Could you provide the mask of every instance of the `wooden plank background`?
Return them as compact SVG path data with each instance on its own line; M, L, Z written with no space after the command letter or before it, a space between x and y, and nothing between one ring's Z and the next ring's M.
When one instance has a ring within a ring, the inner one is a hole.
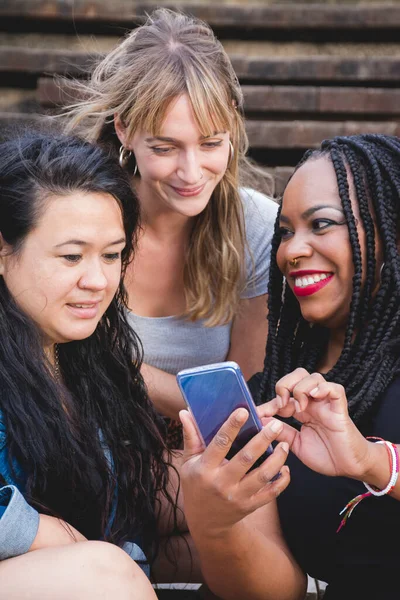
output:
M271 169L276 181L275 195L279 195L294 166L306 148L316 146L326 137L366 132L378 132L400 135L400 2L355 4L281 3L273 4L241 1L213 3L208 1L190 2L160 3L168 8L177 8L206 20L212 27L230 55L244 92L246 124L250 142L250 155ZM68 84L58 85L53 76L84 77L98 58L114 46L128 30L143 22L144 15L157 5L151 2L134 2L126 0L0 0L0 129L14 123L27 123L41 119L41 115L52 114L64 103L73 99Z

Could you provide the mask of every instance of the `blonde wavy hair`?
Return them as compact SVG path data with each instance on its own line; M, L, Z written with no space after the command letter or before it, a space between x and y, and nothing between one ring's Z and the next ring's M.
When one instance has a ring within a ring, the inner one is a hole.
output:
M236 313L245 278L245 238L243 208L238 187L260 179L266 181L268 176L247 158L248 142L243 119L243 97L238 80L227 54L207 23L178 12L161 8L151 12L144 24L135 29L97 65L88 81L73 81L73 87L81 100L65 108L63 115L67 117L66 128L69 132L77 130L87 140L111 147L117 153L120 145L114 126L114 115L118 114L125 125L128 139L139 129L155 136L159 134L171 101L185 93L189 98L197 124L202 136L213 136L215 131L229 131L234 151L225 174L217 186L207 207L196 217L190 238L184 271L184 286L186 302L185 316L190 320L204 319L208 327L230 322Z

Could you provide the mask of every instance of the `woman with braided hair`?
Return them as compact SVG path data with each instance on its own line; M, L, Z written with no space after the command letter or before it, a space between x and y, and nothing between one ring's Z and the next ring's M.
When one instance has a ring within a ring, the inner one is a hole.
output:
M367 134L325 140L318 150L307 152L287 184L276 223L272 248L269 295L269 332L264 370L250 380L250 387L258 399L260 415L265 423L274 415L285 423L278 440L288 442L291 450L288 461L292 482L278 500L278 510L284 535L295 557L305 572L328 583L324 600L394 597L400 553L396 532L400 530L400 494L398 445L400 441L400 266L399 243L400 203L400 138Z

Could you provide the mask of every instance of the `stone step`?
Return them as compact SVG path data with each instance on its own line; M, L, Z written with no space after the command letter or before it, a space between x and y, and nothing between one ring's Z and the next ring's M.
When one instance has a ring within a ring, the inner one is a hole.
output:
M272 113L287 113L291 116L298 114L313 114L314 118L323 115L351 114L356 117L368 114L391 119L395 115L400 114L400 89L395 89L360 87L297 86L271 86L261 85L257 86L243 85L242 89L244 96L244 107L246 115ZM77 95L67 80L63 81L57 81L49 77L38 78L36 93L36 102L44 107L54 107L70 103L77 99ZM10 100L14 98L11 93ZM11 110L13 104L9 104Z
M383 29L388 30L400 27L400 6L394 3L366 4L343 4L313 3L311 12L309 3L256 3L192 2L187 1L163 2L162 6L174 9L178 8L208 22L212 27L223 28L236 28L240 25L242 29L297 29L318 30L325 29L338 30ZM70 21L72 17L76 21L115 23L131 28L134 22L140 23L146 14L153 8L159 6L159 2L133 2L129 0L98 0L94 2L90 0L52 0L2 0L0 7L0 16L3 20L7 18L60 21Z
M400 58L391 56L362 58L347 58L331 56L289 57L278 57L264 58L232 55L231 60L238 77L242 82L273 83L282 82L287 85L293 82L300 83L312 82L319 83L328 82L335 85L343 84L366 85L370 82L382 85L400 84ZM96 53L79 51L1 46L0 51L0 74L17 73L34 75L51 74L67 74L75 76L84 76L100 56Z
M277 149L305 149L319 146L321 140L337 136L344 136L365 133L377 133L400 136L400 121L309 121L301 120L279 121L270 121L246 120L246 130L249 137L250 146L254 148ZM22 113L0 112L0 128L11 124L36 123L42 122L42 115L35 113Z
M325 42L305 42L297 40L294 31L292 41L267 40L244 40L228 38L220 40L230 55L239 55L264 58L277 57L293 57L291 58L322 56L361 58L400 57L400 34L398 43L385 42L377 43L373 42L367 43L349 42L345 43ZM43 50L59 50L75 51L87 53L105 53L114 48L123 36L107 35L69 34L56 34L49 32L36 33L23 31L14 33L6 32L0 33L0 47L7 47Z

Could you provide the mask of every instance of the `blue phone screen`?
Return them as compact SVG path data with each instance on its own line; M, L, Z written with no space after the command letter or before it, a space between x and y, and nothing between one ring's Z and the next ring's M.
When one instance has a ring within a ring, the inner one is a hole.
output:
M206 445L208 445L222 425L233 411L241 406L249 411L249 418L240 431L227 458L231 458L237 452L255 435L261 430L262 425L257 415L253 401L239 367L232 367L228 365L210 365L209 368L202 367L197 370L193 369L178 374L178 383L194 417Z

